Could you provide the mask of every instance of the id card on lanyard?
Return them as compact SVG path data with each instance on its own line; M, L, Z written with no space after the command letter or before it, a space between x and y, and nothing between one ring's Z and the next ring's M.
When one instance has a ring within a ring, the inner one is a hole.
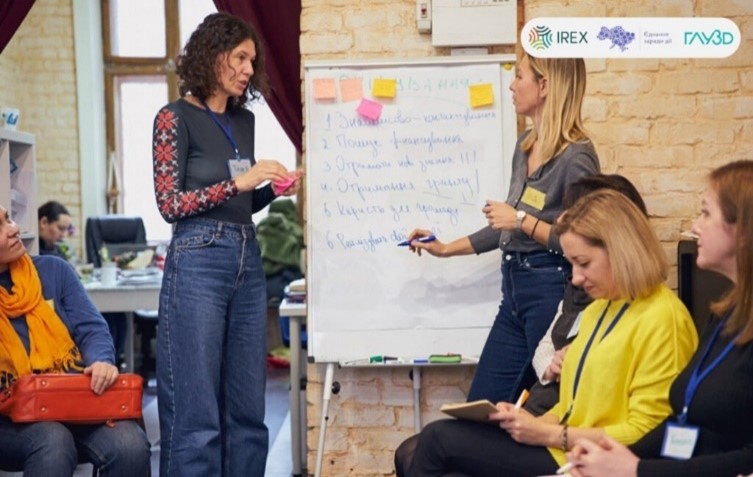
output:
M661 456L676 459L689 459L693 454L698 439L699 431L698 426L694 426L687 423L688 415L688 409L702 380L706 378L721 362L730 352L734 346L737 337L731 340L714 360L701 372L701 369L713 345L719 336L729 314L722 319L710 340L704 352L690 376L685 393L683 410L676 422L667 422L664 438L661 451Z
M223 125L217 117L217 114L212 111L205 102L202 102L206 111L215 123L222 131L230 143L234 151L234 158L229 158L227 164L230 177L234 179L250 170L252 166L252 162L250 158L243 158L241 157L236 143L233 138L229 114L225 113L227 121L227 126Z

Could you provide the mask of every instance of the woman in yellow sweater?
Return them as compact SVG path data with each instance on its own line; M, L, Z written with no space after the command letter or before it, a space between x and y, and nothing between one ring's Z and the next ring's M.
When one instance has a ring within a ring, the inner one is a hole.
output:
M564 453L577 438L584 438L596 441L606 435L626 444L634 442L662 421L670 412L667 394L670 384L687 363L697 344L697 335L691 317L677 296L663 284L669 270L665 254L649 222L635 205L618 192L603 189L584 197L565 213L556 226L565 255L573 267L573 284L584 288L595 301L583 312L578 335L566 355L560 379L560 402L546 414L536 418L509 403L497 403L498 412L489 416L498 426L465 421L443 420L432 423L421 432L409 475L422 477L455 475L490 476L525 476L552 474L566 461Z

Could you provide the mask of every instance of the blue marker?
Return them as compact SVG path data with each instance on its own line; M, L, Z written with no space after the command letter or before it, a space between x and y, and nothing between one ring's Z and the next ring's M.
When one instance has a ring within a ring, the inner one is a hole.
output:
M428 243L436 240L436 236L434 235L429 235L429 236L413 239L413 241L417 241L421 243ZM396 245L401 246L409 246L411 242L407 240L400 242Z

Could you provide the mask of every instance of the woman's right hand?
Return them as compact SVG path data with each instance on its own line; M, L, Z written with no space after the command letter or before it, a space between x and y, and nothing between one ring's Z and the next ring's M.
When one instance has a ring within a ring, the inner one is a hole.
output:
M266 181L282 181L287 179L289 175L288 171L282 164L275 160L257 160L255 164L246 172L235 178L235 182L240 192L246 192L254 189Z
M409 248L410 251L416 253L421 256L423 250L432 255L437 257L441 257L445 256L446 244L436 239L430 242L420 242L415 239L426 237L433 235L431 231L424 229L415 229L408 235L407 239L410 243Z
M564 360L566 352L569 347L569 345L556 351L553 356L549 366L548 366L543 375L543 379L550 382L555 381L559 381L562 369L562 364Z

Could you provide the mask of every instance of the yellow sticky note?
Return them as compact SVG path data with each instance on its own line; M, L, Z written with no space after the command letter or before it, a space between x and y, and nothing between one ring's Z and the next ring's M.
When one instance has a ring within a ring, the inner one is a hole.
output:
M469 87L470 99L470 104L472 108L474 108L491 105L494 103L494 97L492 85L491 83L485 83L481 84L472 85Z
M526 186L526 188L520 201L526 204L539 210L543 209L545 204L546 194L530 186Z
M341 98L342 102L346 102L355 100L359 100L363 97L362 82L360 78L351 78L347 79L340 79L340 88Z
M332 100L336 99L336 86L334 78L317 78L313 80L313 90L314 98L318 100Z
M375 97L381 97L394 98L396 94L396 80L392 79L380 79L374 79L372 90L372 95Z

